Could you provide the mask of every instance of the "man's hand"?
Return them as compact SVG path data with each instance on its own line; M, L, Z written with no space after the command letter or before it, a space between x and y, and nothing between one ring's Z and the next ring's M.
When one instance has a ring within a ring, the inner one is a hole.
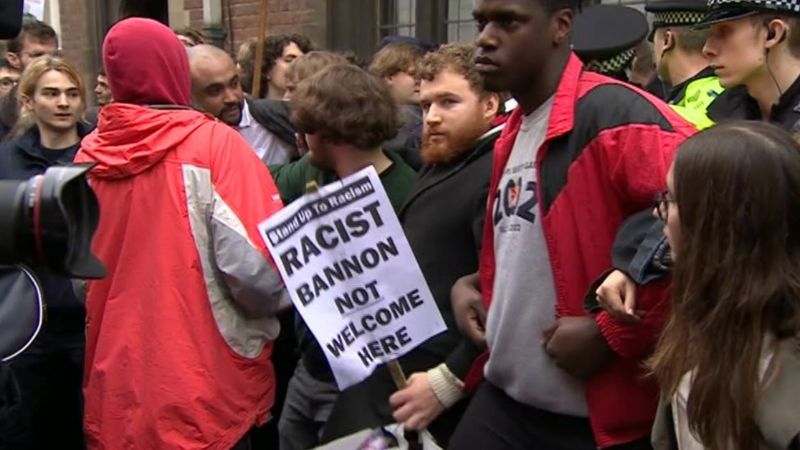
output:
M393 416L396 421L403 424L406 430L419 431L424 429L446 409L436 396L431 386L427 373L421 372L412 374L405 388L393 394L389 400L391 406L394 411Z
M613 356L613 352L602 335L598 326L592 317L566 317L560 319L544 333L544 340L545 350L554 360L557 365L575 377L582 379L587 379L604 368Z
M636 283L622 271L616 270L607 276L605 280L596 291L598 304L613 317L617 322L632 324L640 321L644 311L636 311Z
M451 290L451 302L454 316L460 332L481 349L486 347L485 324L486 326L486 312L480 290L480 281L479 274L475 273L458 279Z

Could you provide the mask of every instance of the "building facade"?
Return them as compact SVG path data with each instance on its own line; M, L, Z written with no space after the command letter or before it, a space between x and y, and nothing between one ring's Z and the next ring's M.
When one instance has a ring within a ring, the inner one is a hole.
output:
M266 0L268 7L266 34L299 33L309 36L320 48L336 50L351 50L367 61L383 36L396 34L414 36L433 42L467 42L473 40L477 30L471 14L474 0ZM101 64L101 44L106 32L120 16L121 0L36 0L44 3L44 19L56 29L61 39L61 45L64 56L77 65L88 81L93 80ZM138 0L143 2L150 1L159 5L172 28L176 29L190 27L203 31L219 45L234 54L243 42L258 35L259 17L264 0ZM642 0L603 0L612 3L643 4Z

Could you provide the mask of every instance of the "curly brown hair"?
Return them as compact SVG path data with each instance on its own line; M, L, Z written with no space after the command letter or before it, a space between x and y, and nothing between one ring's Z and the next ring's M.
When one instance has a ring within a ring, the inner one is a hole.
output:
M317 134L322 138L341 144L348 144L364 150L371 150L395 136L401 124L398 109L388 88L381 80L362 69L350 64L341 64L331 66L313 75L300 83L292 99L292 121L298 130L311 134Z
M431 81L444 70L450 70L462 76L467 79L471 87L482 96L488 93L484 85L483 79L475 67L474 61L476 52L476 46L469 44L449 44L441 47L437 50L426 54L418 64L416 70L416 76L418 80Z
M285 48L293 43L300 49L303 54L308 53L315 50L315 45L310 39L303 35L297 34L284 34L278 35L265 36L264 41L262 72L265 75L269 73L275 65L277 60L281 57ZM252 91L253 72L255 61L255 54L257 39L251 38L246 41L239 47L236 60L240 68L240 76L243 89L247 92ZM262 76L260 93L262 97L268 95L268 81L266 76Z

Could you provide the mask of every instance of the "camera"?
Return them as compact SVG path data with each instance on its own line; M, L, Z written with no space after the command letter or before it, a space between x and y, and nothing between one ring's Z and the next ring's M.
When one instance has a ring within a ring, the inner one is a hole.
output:
M0 265L22 264L34 268L44 268L54 273L76 278L101 278L105 276L105 269L102 264L90 251L91 241L99 220L99 207L96 197L85 179L85 174L91 167L87 165L53 166L41 174L24 181L0 181L0 237Z

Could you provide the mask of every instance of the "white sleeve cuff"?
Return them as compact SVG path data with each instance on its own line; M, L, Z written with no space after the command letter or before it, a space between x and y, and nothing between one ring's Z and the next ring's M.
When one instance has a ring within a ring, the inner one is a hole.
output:
M450 407L457 402L464 396L463 389L464 384L449 369L444 362L438 366L427 371L428 379L434 394L446 409Z

